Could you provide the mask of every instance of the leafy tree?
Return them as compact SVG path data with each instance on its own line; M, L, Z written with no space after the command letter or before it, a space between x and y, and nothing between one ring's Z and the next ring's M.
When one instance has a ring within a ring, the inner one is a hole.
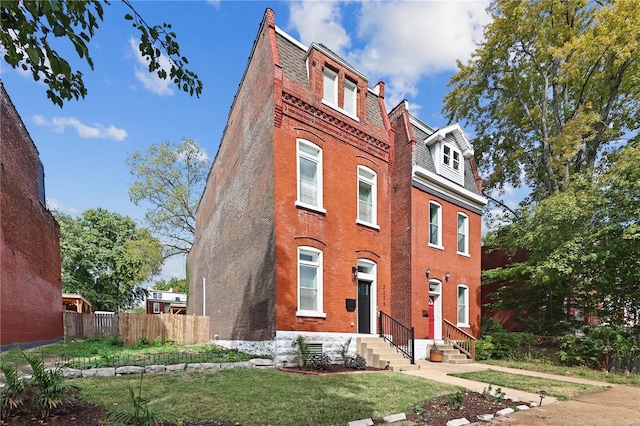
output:
M520 248L525 247L529 256L526 261L483 272L484 281L508 280L519 284L503 286L497 297L497 307L516 311L524 322L534 327L535 331L549 331L561 321L570 319L567 313L572 307L587 316L594 315L614 325L624 325L629 319L638 321L640 301L640 219L640 147L637 142L629 144L603 163L604 171L590 177L580 176L569 182L566 189L548 197L535 206L523 207L521 219L487 237L485 243L490 246L503 248L513 254Z
M188 279L180 279L173 277L168 281L164 280L160 280L156 281L153 288L157 290L167 291L173 289L174 291L188 293L189 287L189 283Z
M210 166L210 160L196 142L184 137L181 143L167 142L152 145L146 153L136 152L128 156L127 163L134 178L134 182L129 191L131 201L137 205L145 203L151 206L144 216L154 234L161 238L165 246L165 257L188 253L194 241L195 235L195 214Z
M163 263L161 242L152 236L146 228L137 228L134 219L102 209L89 209L76 218L59 212L53 212L60 226L60 235L62 270L62 282L64 291L80 293L91 302L96 309L105 310L115 310L132 306L145 298L146 290L140 286L158 273Z
M524 183L532 189L530 200L536 202L567 188L574 174L594 169L605 151L618 148L624 138L637 140L640 123L640 5L639 1L587 0L494 0L489 7L494 19L485 29L485 38L467 64L458 63L459 71L450 81L452 91L445 97L444 112L453 120L464 120L474 128L477 135L474 145L481 170L487 177L484 188L501 190L506 183L518 188Z
M62 0L16 0L0 2L1 27L0 32L0 41L5 50L4 60L12 67L31 71L34 80L38 81L42 78L44 83L48 86L47 95L53 103L62 107L64 101L84 97L87 93L81 71L73 69L67 60L58 53L63 46L60 40L66 40L72 44L79 58L84 58L92 70L94 65L90 55L89 45L104 16L104 8L102 2L95 0L66 1ZM186 68L188 60L180 54L180 48L170 24L149 25L134 8L129 0L121 0L131 10L125 16L140 33L139 49L142 55L149 60L149 72L156 72L161 79L169 78L182 90L198 97L202 90L202 83L196 74ZM171 65L170 71L163 69L160 64L160 59L164 52ZM110 6L109 2L105 0L103 4Z

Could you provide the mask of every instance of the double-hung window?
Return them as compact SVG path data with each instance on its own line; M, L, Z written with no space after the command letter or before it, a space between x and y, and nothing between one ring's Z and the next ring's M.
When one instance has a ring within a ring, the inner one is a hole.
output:
M434 202L429 202L429 245L435 247L442 248L442 207L438 204Z
M468 216L462 213L458 213L457 218L457 250L458 254L469 255L468 228Z
M338 107L338 74L329 68L325 67L323 73L323 101L327 104L333 107Z
M460 173L461 161L461 155L460 151L454 148L448 144L443 144L443 163L455 171Z
M323 290L322 267L322 252L312 247L298 247L298 308L297 315L302 316L326 316L322 311L322 296Z
M357 222L367 225L377 227L377 177L375 172L363 166L358 166L358 211Z
M159 302L154 302L153 305L153 313L156 314L160 313L160 306Z
M308 141L298 140L298 154L297 158L298 162L298 195L296 204L321 210L323 209L322 202L322 149Z
M458 285L457 290L457 325L460 327L469 327L469 290L467 286L463 285Z
M357 84L348 79L345 79L344 88L344 111L353 116L357 116Z

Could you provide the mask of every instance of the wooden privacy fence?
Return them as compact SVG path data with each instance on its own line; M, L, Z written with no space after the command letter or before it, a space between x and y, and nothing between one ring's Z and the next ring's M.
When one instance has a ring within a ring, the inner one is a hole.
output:
M172 341L178 344L193 344L209 342L209 317L188 315L160 314L157 315L120 312L118 321L119 325L119 332L126 345L136 344L143 336L149 343L153 342L156 338L160 338L163 343L167 341Z
M64 326L64 334L65 338L69 337L81 339L91 338L89 337L102 338L118 335L118 314L100 314L78 313L70 311L65 311L63 320Z

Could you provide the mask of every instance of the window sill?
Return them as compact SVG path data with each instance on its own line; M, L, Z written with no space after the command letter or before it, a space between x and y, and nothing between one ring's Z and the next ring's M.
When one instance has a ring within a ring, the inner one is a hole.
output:
M336 105L329 103L323 99L322 101L323 105L327 106L333 109L342 114L347 116L352 119L358 122L360 121L358 117L341 108Z
M432 248L444 251L444 247L440 245L437 245L430 243L427 245Z
M299 201L295 201L295 206L298 208L302 208L304 209L313 211L321 214L326 215L326 211L324 208L311 205Z
M469 328L467 329L471 328L469 324L462 324L458 323L457 326L459 328Z
M311 311L303 310L299 310L295 313L297 317L307 317L322 318L326 318L327 314L323 312Z
M458 255L470 258L471 257L469 253L459 252L457 252L457 256Z
M362 221L358 219L357 218L356 223L359 225L378 230L380 230L380 227L381 226L370 223Z

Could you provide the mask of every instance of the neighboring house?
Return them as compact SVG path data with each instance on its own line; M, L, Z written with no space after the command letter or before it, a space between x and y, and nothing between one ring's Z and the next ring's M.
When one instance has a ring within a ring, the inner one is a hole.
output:
M62 293L62 301L65 311L69 311L79 313L92 313L92 307L91 303L80 294L76 294Z
M146 314L153 314L168 313L173 314L186 314L187 302L187 297L186 293L169 291L153 290L148 290L148 295L146 301Z
M469 155L474 151L457 125L436 132L409 115L405 103L395 109L396 137L384 105L384 84L380 82L370 89L368 78L322 44L302 45L275 25L274 12L268 9L262 22L246 70L233 103L221 143L196 214L196 239L187 259L190 276L189 313L210 316L210 337L227 346L273 354L278 362L290 356L296 335L302 334L328 354L336 354L341 345L355 341L354 337L378 334L381 312L416 330L418 357L425 358L427 343L442 340L442 325L428 326L429 296L433 296L433 319L448 319L476 335L479 325L480 237L480 210L486 202L479 195L479 179ZM429 199L440 205L440 240L428 246ZM446 158L442 150L448 150L446 167L436 163ZM422 155L414 163L413 151ZM398 134L404 145L398 151ZM429 278L434 289L429 294ZM424 277L430 267L433 275ZM459 301L461 316L456 317Z
M0 115L1 119L0 146L0 346L3 350L13 346L30 347L54 342L63 337L61 267L59 237L59 225L46 207L44 181L44 170L37 149L2 84L0 83Z
M481 182L473 157L473 147L458 124L434 130L409 113L407 102L403 102L390 112L391 125L395 130L395 156L391 198L393 311L399 320L414 327L416 338L420 342L428 344L441 341L449 328L456 327L476 337L480 333L481 263L481 213L487 201L481 194Z

